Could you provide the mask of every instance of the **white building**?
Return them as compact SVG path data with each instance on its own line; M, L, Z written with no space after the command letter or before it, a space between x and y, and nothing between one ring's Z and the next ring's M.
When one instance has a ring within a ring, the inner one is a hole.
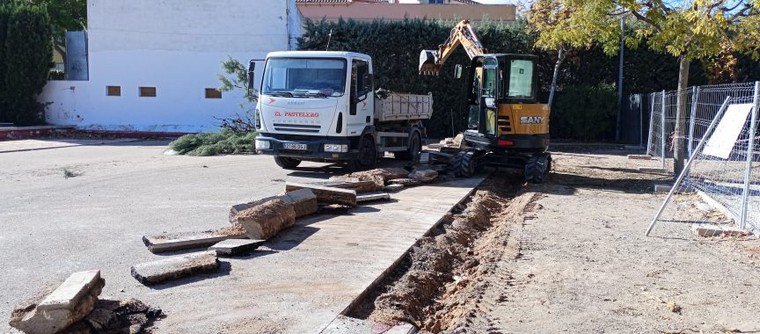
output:
M295 48L295 38L300 37L301 18L293 0L88 0L87 59L88 81L50 81L38 99L43 103L48 103L46 118L48 123L56 125L73 125L81 129L119 131L194 132L213 131L218 128L220 118L230 117L243 112L240 105L243 101L241 93L226 92L219 98L213 90L221 85L216 75L222 73L221 62L231 57L247 65L249 59L263 59L267 52Z

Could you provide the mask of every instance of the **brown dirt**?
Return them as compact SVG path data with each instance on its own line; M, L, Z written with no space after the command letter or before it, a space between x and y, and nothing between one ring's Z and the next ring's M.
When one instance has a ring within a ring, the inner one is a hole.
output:
M620 150L597 150L554 153L554 171L543 185L527 185L517 192L506 175L492 176L460 213L453 214L438 235L422 239L412 252L408 261L385 286L380 287L372 309L352 315L381 323L408 322L433 333L606 332L667 333L760 331L757 315L760 311L760 242L755 238L700 238L690 231L691 224L660 222L648 238L643 233L666 195L652 193L653 185L670 182L671 175L640 173L637 167L656 167L654 161L628 160ZM718 212L694 207L697 198L688 194L677 194L673 205L683 207L692 220L723 219Z

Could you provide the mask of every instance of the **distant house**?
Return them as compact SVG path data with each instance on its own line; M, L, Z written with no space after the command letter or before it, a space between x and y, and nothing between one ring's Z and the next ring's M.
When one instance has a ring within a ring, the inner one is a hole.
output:
M67 55L79 55L80 59L67 60L67 64L84 64L76 70L84 72L83 80L50 81L39 98L40 102L48 103L46 118L48 123L58 125L73 125L83 129L172 132L189 132L212 131L218 128L219 118L231 117L241 112L242 93L221 93L215 90L221 84L216 76L221 72L221 62L231 57L247 64L249 59L261 59L270 51L293 49L301 30L301 18L294 0L132 0L128 1L88 0L88 24L83 43L79 43L80 51L67 47Z
M328 21L336 21L341 18L362 21L371 21L377 18L381 18L387 21L396 21L408 18L420 18L454 20L466 19L475 22L485 19L494 21L513 22L516 17L516 7L512 5L483 5L471 0L418 0L414 3L402 2L395 0L296 0L297 5L302 14L304 20L309 19L316 21L324 19Z

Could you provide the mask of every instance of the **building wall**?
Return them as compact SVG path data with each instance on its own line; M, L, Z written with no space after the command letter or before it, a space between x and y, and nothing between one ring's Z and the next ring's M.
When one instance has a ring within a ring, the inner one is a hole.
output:
M379 18L386 20L402 20L406 18L420 18L454 20L467 19L476 22L486 18L495 21L506 21L510 22L515 20L516 9L515 5L469 5L417 4L365 3L357 2L329 4L321 4L299 3L298 6L304 19L308 18L318 21L324 18L329 21L336 21L340 18L369 21Z
M289 49L289 28L300 30L300 26L289 25L288 0L132 0L128 1L88 0L88 31L89 81L50 81L40 98L40 102L49 102L47 120L50 124L75 125L85 129L185 132L212 131L218 127L218 118L230 117L243 112L239 105L243 101L241 93L224 93L222 99L205 99L205 88L217 88L220 84L216 74L222 73L221 62L231 57L247 64L249 59L261 59L270 51ZM139 97L139 87L156 87L156 97ZM120 86L121 96L106 96L107 86Z

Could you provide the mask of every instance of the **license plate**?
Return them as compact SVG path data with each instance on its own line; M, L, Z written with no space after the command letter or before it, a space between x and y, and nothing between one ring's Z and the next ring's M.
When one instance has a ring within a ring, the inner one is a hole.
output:
M303 151L307 150L307 146L306 144L298 143L283 143L283 148L287 150L298 150Z

